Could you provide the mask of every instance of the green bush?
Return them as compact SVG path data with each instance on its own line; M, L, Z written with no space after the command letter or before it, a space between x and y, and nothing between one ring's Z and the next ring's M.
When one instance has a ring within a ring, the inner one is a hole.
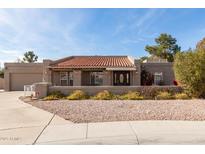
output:
M175 94L175 99L190 99L190 97L185 93L179 93Z
M128 93L121 96L120 97L121 99L126 100L142 100L145 98L139 94L141 93L134 91L136 92L130 91Z
M108 100L115 99L118 97L116 96L115 96L110 92L106 90L103 91L98 93L94 96L93 95L92 99L99 100Z
M49 94L46 98L45 96L43 100L55 100L62 99L66 96L59 91L55 91L50 93Z
M195 50L190 50L186 52L181 53L177 53L175 57L174 68L176 78L179 83L186 91L190 96L195 97L204 97L205 99L205 49L197 49Z
M87 94L83 91L81 90L76 90L74 91L68 96L67 97L68 100L79 100L88 99L89 98Z
M164 92L159 92L157 96L156 95L156 99L160 100L173 99L174 99L173 95L170 93L166 91L162 91Z
M0 69L0 78L4 78L4 69Z

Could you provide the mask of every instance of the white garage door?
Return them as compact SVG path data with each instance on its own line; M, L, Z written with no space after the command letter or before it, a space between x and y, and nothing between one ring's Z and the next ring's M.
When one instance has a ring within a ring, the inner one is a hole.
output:
M14 91L20 91L24 90L24 85L30 85L37 82L42 82L42 74L22 74L18 73L20 74L11 74L11 79L10 77L11 85L11 90Z

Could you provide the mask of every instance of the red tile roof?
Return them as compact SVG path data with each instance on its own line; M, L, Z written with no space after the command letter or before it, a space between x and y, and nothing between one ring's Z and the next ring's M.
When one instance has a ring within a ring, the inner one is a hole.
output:
M64 68L99 68L120 67L135 67L133 63L128 57L129 56L73 56L71 57L66 58L53 62L55 63L51 64L51 67Z

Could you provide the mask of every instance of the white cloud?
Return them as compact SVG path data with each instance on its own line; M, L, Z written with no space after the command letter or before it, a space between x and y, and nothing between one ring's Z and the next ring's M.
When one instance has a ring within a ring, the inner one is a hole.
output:
M126 38L128 39L125 39L121 42L124 44L131 44L129 43L133 44L137 44L137 43L147 40L144 38L130 39Z
M149 22L151 18L155 18L156 14L159 10L155 9L149 9L144 15L140 17L134 25L135 26L139 27L140 29L143 25L144 26L145 23L146 25L148 21Z
M65 55L73 54L66 51L77 51L80 47L89 48L89 42L84 42L77 37L76 33L79 27L86 23L86 13L80 11L70 10L70 12L66 14L66 18L61 18L62 14L58 14L55 9L51 10L43 9L0 9L0 41L4 43L0 43L0 61L3 61L3 55L6 51L6 54L9 58L6 60L15 60L17 55L21 55L29 49L33 50L42 58L47 58L51 57L56 54L61 53ZM52 52L48 53L49 49L56 51L58 50L58 52ZM64 22L59 20L68 20L68 22Z
M63 11L56 11L56 9L50 9L49 11L46 9L0 9L0 61L14 61L20 56L22 56L25 51L32 50L42 59L45 58L56 58L76 54L90 54L92 51L103 50L105 51L114 48L120 48L117 50L123 50L125 44L134 43L138 43L149 37L141 33L145 32L159 16L159 15L164 12L160 9L148 9L140 18L139 14L135 16L129 17L133 14L126 14L127 20L123 22L118 22L112 36L114 36L122 32L127 32L123 41L118 43L125 43L121 46L115 46L111 44L104 45L104 44L99 47L100 42L103 38L97 34L83 34L84 38L79 37L79 30L89 21L90 17L86 12L78 9L69 9L70 13L63 12L67 14L62 14ZM85 51L84 53L81 51Z
M0 53L0 67L3 67L4 63L7 62L16 62L18 58L22 59L23 55L22 57L23 54L22 51L12 50L1 50Z
M120 33L125 27L125 25L121 24L117 25L117 27L115 29L115 30L112 35L114 36Z
M139 18L139 20L135 21L137 22L133 24L132 27L133 29L137 29L138 30L138 34L141 35L142 35L142 33L146 32L156 21L159 22L158 18L159 19L165 12L165 9L149 9L144 15Z
M125 32L123 33L127 33L130 35L126 35L124 39L123 39L121 43L126 44L134 44L156 37L157 33L148 31L153 24L164 14L166 10L164 9L146 9L146 10L144 13L144 15L141 11L140 13L136 11L137 12L131 12L131 14L130 14L127 22L120 23L117 25L116 26L114 33L113 31L113 36L114 36L120 33Z

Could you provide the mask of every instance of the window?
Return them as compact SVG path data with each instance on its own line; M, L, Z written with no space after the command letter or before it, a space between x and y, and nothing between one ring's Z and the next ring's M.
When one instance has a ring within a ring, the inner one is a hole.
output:
M121 73L119 79L120 77L120 83L124 83L124 75L122 74Z
M127 80L127 84L129 84L129 73L127 73L127 75L126 78L127 76L126 82Z
M90 73L91 85L102 85L103 83L103 72L92 72Z
M118 74L114 73L114 84L117 84L117 75Z
M63 86L67 86L68 84L68 72L60 72L60 85Z
M73 86L73 72L69 72L69 85L72 86Z
M160 72L155 72L154 75L154 84L157 85L161 85L163 81L163 76L162 72L158 73Z

